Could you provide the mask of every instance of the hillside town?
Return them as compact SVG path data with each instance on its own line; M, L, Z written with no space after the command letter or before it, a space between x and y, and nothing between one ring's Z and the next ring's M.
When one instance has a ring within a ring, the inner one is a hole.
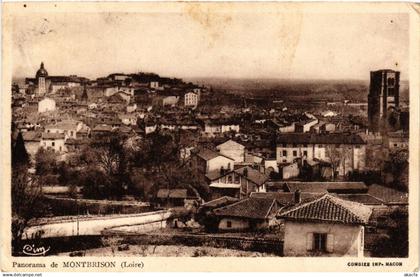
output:
M155 252L156 246L169 245L196 247L191 256L218 256L216 249L231 249L234 256L236 250L261 255L292 256L343 256L404 257L408 255L408 189L409 103L400 97L400 71L385 69L370 72L370 84L359 102L347 99L335 101L311 98L295 101L277 96L242 95L204 83L197 83L151 73L114 73L94 79L77 76L53 76L48 70L48 64L41 63L34 75L12 84L12 201L16 211L13 218L13 249L16 255L22 255L20 245L27 240L67 239L69 244L48 254L87 255L95 248L100 255L106 255L106 248L126 253L142 244L143 256L168 254Z

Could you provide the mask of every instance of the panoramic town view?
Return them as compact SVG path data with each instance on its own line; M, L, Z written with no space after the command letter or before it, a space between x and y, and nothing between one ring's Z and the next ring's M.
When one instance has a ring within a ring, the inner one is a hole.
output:
M123 60L125 64L154 70L130 70L120 65L119 54L88 59L104 59L104 68L95 68L104 74L86 73L90 65L70 57L65 60L40 48L59 31L52 23L56 18L40 19L43 36L18 40L21 50L27 41L36 46L22 60L30 60L30 66L19 65L12 82L12 146L12 253L16 256L181 256L194 257L217 256L247 257L306 256L408 257L408 198L409 94L408 71L391 57L383 40L385 59L372 60L377 53L362 53L348 47L349 55L358 61L348 68L334 71L312 68L297 76L246 74L246 69L225 65L235 59L217 60L221 72L201 77L186 73L165 73L164 67L190 68L188 59L179 64L160 64L156 67L138 64L137 58ZM392 21L391 27L373 30L373 35L394 37L393 25L398 24L400 33L407 21L393 15L381 17L374 19L380 24ZM90 28L81 31L79 44L88 52L93 42L82 32L96 31ZM110 17L110 24L124 26L124 19ZM368 65L362 71L355 65L365 58ZM342 46L332 36L331 51ZM229 68L236 68L238 74L228 75ZM72 63L79 64L81 72L73 70ZM343 66L339 62L331 61L331 66ZM150 52L138 52L140 59ZM361 16L360 24L370 19ZM254 70L264 72L264 65ZM218 40L209 52L217 49Z

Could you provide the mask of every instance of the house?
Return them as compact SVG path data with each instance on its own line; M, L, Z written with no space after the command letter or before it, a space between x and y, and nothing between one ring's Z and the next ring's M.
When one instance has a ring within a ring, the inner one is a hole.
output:
M174 106L178 104L179 100L179 96L167 96L162 99L162 105L165 106Z
M81 121L69 120L65 120L61 121L56 123L57 124L49 125L45 126L45 132L50 133L60 133L65 135L65 139L71 138L75 139L77 138L77 134L84 126L84 125Z
M227 141L216 146L216 149L222 154L233 159L236 162L244 162L245 154L245 146L234 141L230 139L230 140Z
M94 138L102 138L110 136L112 134L113 128L112 126L105 124L98 124L92 129L91 133Z
M324 117L334 117L338 115L336 112L329 110L323 112L320 114Z
M212 199L217 198L223 196L229 196L237 198L242 198L247 197L253 192L264 192L267 190L265 185L269 178L268 176L248 166L246 166L241 168L233 170L227 170L221 169L220 171L216 171L206 174L206 178L210 188L212 195Z
M277 137L276 158L278 163L291 163L297 160L316 161L322 161L335 164L336 168L334 174L342 176L354 170L364 170L366 162L366 143L359 135L355 134L338 133L328 134L296 133L280 134Z
M298 122L295 125L295 132L298 133L306 133L310 131L311 127L312 127L317 124L318 124L318 119L314 118L310 118L310 119Z
M54 100L50 98L44 98L44 99L38 102L38 113L42 113L51 111L55 111L56 109L56 104L55 100Z
M126 109L127 113L131 113L136 111L137 109L137 105L136 103L132 103L132 104L127 105Z
M51 149L57 152L64 152L66 151L65 144L65 135L62 133L42 133L40 143L40 147L47 149Z
M196 107L198 106L199 98L199 94L197 93L191 92L187 92L184 96L184 105L187 107Z
M336 128L335 129L335 124L321 121L315 125L311 127L311 131L317 133L329 133L334 132Z
M391 133L388 133L384 140L385 147L386 147L391 150L408 149L409 145L409 134L406 132L395 132Z
M298 163L293 163L289 164L282 165L279 167L280 169L281 178L285 180L297 177L299 176L300 172L299 168Z
M156 195L157 204L160 206L169 207L183 207L185 203L185 200L188 198L187 189L159 189Z
M118 117L120 118L121 122L125 125L137 125L137 116L134 114L120 114Z
M268 228L268 227L273 225L276 221L275 215L282 206L274 199L254 198L247 198L238 202L212 210L219 221L218 227L219 231L242 231L249 230L254 231Z
M229 119L221 119L217 120L206 120L204 123L204 128L203 135L210 137L221 135L224 133L229 132L233 132L237 133L241 130L240 129L239 123Z
M198 148L191 151L192 159L192 167L200 173L207 174L213 172L220 172L221 169L233 169L234 160L231 158L223 155L215 151L211 150L207 148Z
M347 256L362 257L364 249L364 227L368 222L372 212L371 208L359 203L344 200L329 194L323 194L323 195L303 200L297 195L295 204L280 211L278 217L284 220L284 247L283 251L285 256Z

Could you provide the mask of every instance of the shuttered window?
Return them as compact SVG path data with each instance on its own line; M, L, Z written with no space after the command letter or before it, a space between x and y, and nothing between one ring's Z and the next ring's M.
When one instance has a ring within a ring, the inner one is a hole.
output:
M313 250L313 240L314 234L312 233L307 233L306 246L307 251L309 251Z
M328 234L327 236L326 247L326 251L330 253L332 253L334 250L334 238L333 234Z

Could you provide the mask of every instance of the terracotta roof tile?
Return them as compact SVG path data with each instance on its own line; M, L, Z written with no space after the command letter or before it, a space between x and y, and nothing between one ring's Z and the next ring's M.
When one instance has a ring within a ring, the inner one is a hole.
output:
M370 208L362 204L344 200L328 194L325 194L314 199L308 199L284 210L280 213L279 217L290 220L303 221L309 221L332 222L347 224L365 224L367 223L372 212Z
M219 216L224 216L237 217L257 219L263 219L268 218L271 213L274 209L278 207L276 200L272 199L256 198L249 198L242 200L233 204L223 207L214 210L214 213Z

